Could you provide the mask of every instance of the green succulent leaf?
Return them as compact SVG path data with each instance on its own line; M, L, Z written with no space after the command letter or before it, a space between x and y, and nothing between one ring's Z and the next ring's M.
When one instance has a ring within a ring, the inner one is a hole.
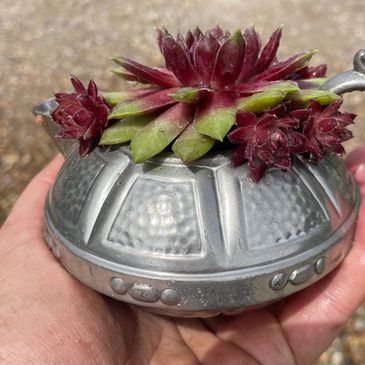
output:
M235 86L235 91L239 94L243 96L245 95L249 95L265 91L270 91L277 90L289 93L300 91L300 89L297 83L293 81L257 81L259 82L245 83Z
M193 122L184 131L175 141L172 147L173 152L184 162L190 162L195 160L205 155L214 145L216 140L206 135L199 133L196 129Z
M149 158L156 155L165 149L192 121L195 107L190 104L179 103L173 106L156 118L133 137L130 145L133 159L135 163L139 163L143 162Z
M186 87L178 89L175 93L170 94L170 97L179 102L190 103L192 103L198 101L203 92L207 92L208 89L203 87L199 88L198 86L197 88L191 87Z
M329 79L325 77L317 77L319 78L316 78L304 79L300 81L308 82L320 85L322 85Z
M267 90L263 90L266 91L274 91L276 90L284 92L287 94L293 93L299 91L300 89L297 84L296 82L290 81L284 81L280 82L274 83L273 84L272 86L268 86Z
M243 111L255 113L260 113L264 111L269 108L273 107L277 105L283 101L288 92L278 89L269 90L265 91L255 94L251 96L242 98L237 100L236 106L238 111Z
M137 79L139 78L133 74L118 67L119 68L110 68L107 70L111 72L115 75L123 79L124 80L132 82L141 82Z
M235 108L232 96L228 93L223 92L219 94L215 93L210 94L201 105L198 106L195 122L195 128L200 133L211 137L220 141L222 141L235 122L236 108Z
M102 95L104 99L109 105L114 106L121 102L129 99L127 91L122 91L118 92L110 92L102 93Z
M140 131L149 123L156 117L156 113L140 116L127 118L119 121L113 124L104 130L99 144L104 145L112 145L124 143L129 141Z
M310 100L315 100L321 105L327 105L334 101L343 99L342 97L336 94L329 91L323 90L303 90L289 95L288 94L287 99L292 101L292 104L296 107L305 107Z
M107 119L121 119L129 117L147 114L177 102L168 95L177 91L176 87L155 92L141 98L133 100L127 100L120 103L115 106L109 115Z

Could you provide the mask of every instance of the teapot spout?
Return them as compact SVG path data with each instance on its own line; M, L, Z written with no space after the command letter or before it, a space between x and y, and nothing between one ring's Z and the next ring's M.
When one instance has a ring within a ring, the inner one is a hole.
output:
M50 137L58 149L64 157L67 157L70 152L77 143L77 141L73 139L63 139L55 137L59 129L57 125L54 122L51 116L51 112L56 108L57 104L54 99L49 99L35 106L32 110L33 115L36 117L36 122L42 126Z

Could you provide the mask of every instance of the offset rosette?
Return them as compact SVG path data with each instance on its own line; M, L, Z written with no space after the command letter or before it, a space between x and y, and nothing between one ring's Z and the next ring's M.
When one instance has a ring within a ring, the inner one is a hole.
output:
M302 52L281 61L276 58L282 32L281 26L274 32L263 47L256 31L252 26L243 32L239 30L231 34L217 26L204 33L198 28L184 36L179 32L175 38L165 29L158 30L158 46L165 60L165 67L155 68L143 65L126 57L112 58L121 68L112 69L113 73L126 80L142 84L129 90L103 93L104 100L111 109L105 122L101 123L102 135L99 143L105 145L130 143L132 158L137 164L169 148L183 161L190 162L203 156L217 144L222 142L233 148L235 143L240 145L233 156L233 166L248 161L253 179L258 180L269 166L288 170L294 154L305 154L313 162L318 162L326 152L343 154L342 142L352 136L345 128L348 117L338 117L342 98L331 92L318 89L325 82L326 64L313 67L308 65L316 50ZM318 121L317 113L327 113L326 108L329 104L334 116L324 118L328 122ZM325 130L337 137L331 140L323 136ZM95 135L92 145L99 140L99 134Z
M59 93L55 94L55 99L59 106L53 111L52 116L53 120L60 126L60 130L56 137L65 138L72 138L80 140L79 150L80 156L84 156L95 148L99 142L103 131L106 127L108 123L108 116L109 108L102 97L98 95L98 91L95 83L90 81L86 90L81 81L75 77L70 78L76 92L70 93Z

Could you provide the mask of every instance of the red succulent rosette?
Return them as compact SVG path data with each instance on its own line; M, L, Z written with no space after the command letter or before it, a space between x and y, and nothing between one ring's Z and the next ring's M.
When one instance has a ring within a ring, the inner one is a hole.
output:
M260 180L267 168L276 167L285 170L290 169L294 156L299 154L308 155L311 162L316 163L323 159L325 154L329 152L341 155L345 152L342 143L353 137L351 132L345 127L353 123L354 114L338 112L342 101L335 101L323 108L317 101L312 100L306 109L293 109L291 103L287 102L266 111L260 116L245 112L238 113L236 122L237 126L228 136L230 142L240 145L233 155L232 162L234 166L239 166L248 160L248 165L252 178L256 181Z
M55 93L55 99L58 104L57 108L53 111L52 116L53 120L59 125L60 129L56 137L63 138L72 138L80 140L79 150L80 156L84 156L95 148L99 142L103 131L106 127L108 123L108 116L109 108L102 97L98 95L97 85L91 80L86 89L80 80L73 76L70 78L76 92L68 93Z
M87 91L78 79L72 78L76 93L55 95L59 106L53 114L55 121L61 126L60 137L80 139L80 155L88 154L97 144L108 145L130 143L131 154L134 162L140 163L168 148L172 150L180 159L187 163L203 156L217 143L229 140L233 144L240 144L233 156L233 165L237 166L248 160L249 169L254 180L258 181L266 169L272 167L288 170L291 166L294 154L304 154L312 162L318 162L326 152L343 153L342 142L350 138L352 134L345 128L353 119L353 114L339 113L342 97L319 88L324 81L327 65L309 66L309 62L316 51L309 50L279 61L277 53L282 33L281 27L274 31L265 45L261 48L261 40L255 29L250 27L243 32L239 30L231 34L217 26L204 33L198 28L184 36L179 32L175 38L165 29L158 30L158 45L165 61L165 67L148 67L126 57L116 57L112 59L122 68L111 69L113 73L126 80L135 82L140 85L128 90L103 93L103 98L98 96L95 84L90 82Z
M356 115L351 113L342 113L338 110L342 104L341 100L333 102L324 108L316 101L311 101L308 106L309 115L303 126L303 132L308 138L308 149L310 153L310 160L315 163L319 162L323 157L325 153L329 152L341 155L345 153L342 143L352 138L353 136L351 131L345 128L354 122L353 121Z

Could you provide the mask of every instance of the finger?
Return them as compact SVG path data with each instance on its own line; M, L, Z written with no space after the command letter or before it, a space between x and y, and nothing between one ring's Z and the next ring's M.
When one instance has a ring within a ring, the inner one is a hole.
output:
M0 231L0 257L2 261L13 261L20 260L19 255L30 258L30 253L34 254L39 258L41 257L49 259L51 256L44 244L43 235L43 208L46 195L63 161L63 157L58 156L48 164L42 171L35 176L23 192L14 206L11 212Z
M211 364L254 365L259 363L239 347L230 341L225 340L220 338L204 325L200 319L176 319L177 328L185 342L195 354L201 364Z
M353 313L365 300L365 199L360 208L353 247L348 255L339 267L329 275L314 285L295 295L290 297L280 317L284 331L292 348L298 351L297 355L301 362L311 361L327 348ZM365 190L365 169L359 167L362 161L358 154L356 164L352 158L348 163L350 169L356 169L356 178L360 185L360 189Z
M6 229L6 227L12 224L22 222L26 224L32 223L35 225L43 220L43 208L46 195L56 176L64 160L61 155L57 155L47 166L32 179L15 204L2 229Z
M275 317L265 309L258 309L250 312L243 313L236 316L222 316L210 318L206 320L209 326L219 338L231 342L247 353L259 363L268 365L295 364L292 352L281 330L280 325Z

